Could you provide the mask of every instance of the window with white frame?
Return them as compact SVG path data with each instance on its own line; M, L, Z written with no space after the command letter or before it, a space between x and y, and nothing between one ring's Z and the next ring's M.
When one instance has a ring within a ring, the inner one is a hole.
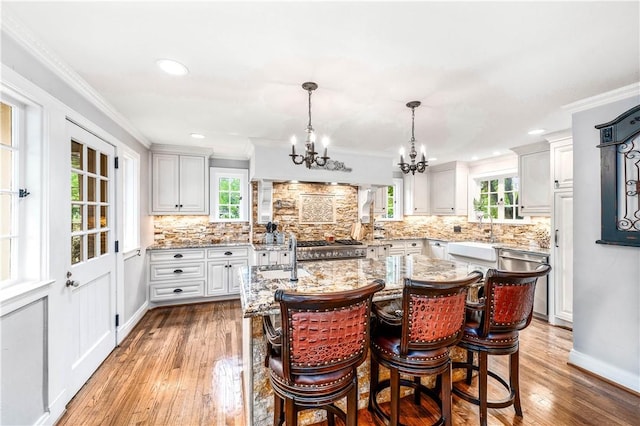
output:
M126 147L125 147L121 156L122 181L123 205L123 252L126 253L140 248L140 199L139 195L140 181L140 157L138 153Z
M248 221L249 200L248 193L248 170L244 169L221 168L213 167L210 174L210 186L211 190L210 205L210 222L241 222Z
M41 107L16 94L2 91L0 95L0 283L2 288L16 283L40 280L43 263L41 259L42 250L41 237L43 230L41 218L42 183L41 183L42 155L41 151L42 121Z
M473 207L469 210L474 212L470 220L479 220L481 215L484 218L491 218L497 221L515 223L524 221L525 217L521 216L519 210L519 180L517 175L512 174L498 176L480 177L474 179L476 190L473 200Z

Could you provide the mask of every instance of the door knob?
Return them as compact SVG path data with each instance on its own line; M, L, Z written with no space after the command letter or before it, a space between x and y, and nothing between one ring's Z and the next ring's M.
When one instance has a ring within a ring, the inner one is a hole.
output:
M72 274L69 270L66 274L67 279L66 283L66 287L77 287L79 286L79 282L72 280L69 278L73 275Z

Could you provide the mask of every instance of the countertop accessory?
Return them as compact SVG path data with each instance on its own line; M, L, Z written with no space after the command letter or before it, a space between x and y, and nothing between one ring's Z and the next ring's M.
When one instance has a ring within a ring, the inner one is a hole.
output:
M405 163L404 158L404 148L401 148L400 153L400 163L398 163L402 172L407 175L410 171L413 175L417 171L422 174L428 165L425 156L425 151L424 144L421 148L421 160L416 163L415 159L417 155L415 148L415 139L414 135L415 125L415 109L421 105L421 101L411 101L405 105L412 110L412 131L410 143L411 147L409 153L411 163Z
M327 148L329 141L327 137L323 138L324 151L322 156L318 157L315 148L316 135L311 122L311 96L313 91L317 89L318 85L313 82L306 82L302 84L302 88L308 92L308 111L309 121L306 130L305 152L304 155L296 154L295 145L297 141L295 135L291 137L292 149L290 156L295 165L299 165L304 163L309 170L314 163L321 167L325 165L329 159L327 155Z

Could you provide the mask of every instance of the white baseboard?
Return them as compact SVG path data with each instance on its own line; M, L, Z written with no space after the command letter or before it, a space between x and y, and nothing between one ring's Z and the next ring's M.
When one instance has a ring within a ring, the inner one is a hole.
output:
M569 364L583 369L614 383L640 394L640 375L636 375L594 358L572 349L569 354Z
M128 321L120 326L117 331L117 344L119 345L123 341L142 318L149 308L149 304L146 300L145 302L132 316Z
M68 401L66 389L63 389L49 404L49 410L46 416L44 416L37 421L36 425L55 425L63 415L66 411L66 405Z

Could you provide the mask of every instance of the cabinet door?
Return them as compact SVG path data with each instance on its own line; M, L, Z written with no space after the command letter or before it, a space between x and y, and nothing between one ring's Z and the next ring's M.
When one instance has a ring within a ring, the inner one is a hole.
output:
M208 264L207 287L207 296L227 295L229 263L226 261L210 261Z
M248 265L247 259L233 259L229 261L228 274L228 286L227 290L228 294L239 294L240 292L241 281L239 275L239 269Z
M375 216L381 216L386 217L387 189L386 185L385 187L381 187L376 189L374 196L374 202L373 210Z
M179 177L180 211L184 213L191 213L208 214L207 190L208 184L206 157L202 156L193 156L181 155L179 158L180 167L179 168Z
M446 243L437 241L430 241L429 244L429 256L433 258L445 260L447 256L447 250Z
M456 195L455 190L456 186L455 177L455 169L433 172L430 176L431 202L431 208L432 214L450 215L455 213L455 199Z
M179 159L178 155L170 154L152 154L152 212L157 213L174 213L179 211Z
M558 146L553 148L553 183L555 189L567 189L573 187L573 155L572 144Z
M429 202L428 173L418 173L414 175L404 175L404 200L405 204L404 211L404 215L427 215L430 213L429 208Z
M256 251L255 254L255 265L260 266L269 265L270 263L269 251Z
M290 263L290 253L287 251L280 251L278 252L278 256L277 263L280 264L285 265L289 265Z
M550 211L550 190L549 186L550 168L550 164L549 151L543 151L519 156L519 169L520 189L519 198L521 209L521 213L525 215L534 215L538 214L549 215Z
M554 225L553 248L553 275L555 292L554 311L556 317L568 322L572 322L573 292L573 228L572 224L573 210L573 196L572 192L560 192L555 194L554 201Z

